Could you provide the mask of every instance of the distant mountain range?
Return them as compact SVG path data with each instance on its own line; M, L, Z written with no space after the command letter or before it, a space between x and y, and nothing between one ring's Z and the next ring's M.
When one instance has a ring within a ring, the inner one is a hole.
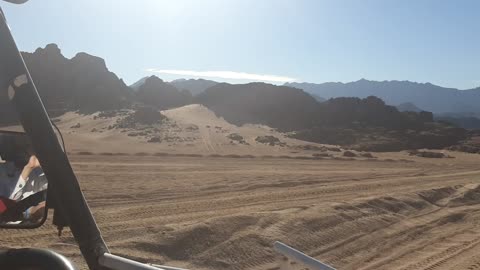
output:
M463 90L452 88L447 88L427 83L419 83L407 81L372 81L363 79L358 81L346 83L330 82L318 84L310 83L286 83L285 86L301 89L308 93L318 101L323 102L331 98L342 97L354 97L365 98L369 96L376 96L380 98L390 105L396 106L401 111L414 111L418 112L423 110L432 112L437 115L449 113L472 113L476 115L480 115L480 87L475 89ZM180 79L169 82L180 90L184 89L190 91L194 97L207 89L220 83L212 80L196 79ZM145 78L130 86L135 89L144 82Z
M155 76L145 77L129 87L113 73L109 71L103 59L84 53L79 53L70 59L64 57L56 44L50 44L43 48L39 48L33 53L23 53L24 58L46 107L52 117L68 111L76 111L87 114L95 112L147 106L162 110L194 103L202 104L214 111L217 115L236 125L251 124L264 124L282 131L296 132L298 138L317 142L357 146L361 149L394 150L407 148L438 147L448 146L464 137L464 130L454 128L446 123L434 123L432 113L423 111L445 112L470 110L479 112L480 89L462 91L432 85L398 81L378 82L363 80L350 83L301 84L293 83L281 86L264 83L231 84L199 79L195 80L176 80L169 83ZM464 121L447 121L471 126L477 124L472 118ZM0 113L7 112L4 105L6 97L0 100ZM476 112L467 114L462 113L453 115L476 115ZM377 146L371 146L371 142L376 142Z
M207 89L216 85L218 82L210 80L200 79L178 79L171 82L170 83L180 90L188 90L193 96L197 95L201 93Z
M202 79L178 79L167 83L168 83L175 87L179 90L186 90L188 91L194 96L219 83L215 81ZM130 86L134 91L137 91L141 85L145 83L146 79L150 77L147 76L142 78Z
M355 82L345 83L334 83L332 82L319 84L307 83L286 83L285 85L298 88L313 94L327 99L337 97L357 97L364 98L370 96L376 96L382 99L388 104L393 105L397 105L410 102L423 109L435 113L462 112L480 112L480 87L468 90L460 90L453 88L447 88L434 85L430 83L418 83L407 81L371 81L363 79Z

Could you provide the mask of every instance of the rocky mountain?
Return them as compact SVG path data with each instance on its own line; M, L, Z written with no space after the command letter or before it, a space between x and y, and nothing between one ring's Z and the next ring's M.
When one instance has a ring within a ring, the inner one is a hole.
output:
M319 101L317 102L322 102L326 101L326 99L315 94L311 94L313 98L314 96L315 100Z
M319 104L319 109L312 127L294 132L292 136L298 139L320 143L335 144L362 151L397 151L406 149L427 148L443 148L454 144L466 138L467 134L465 129L455 127L447 123L434 122L433 113L422 111L417 113L412 111L400 112L393 106L386 105L384 101L374 96L370 96L364 99L349 97L334 98Z
M341 145L359 150L388 151L416 148L440 148L452 145L465 138L466 131L446 122L455 122L450 119L440 119L444 122L434 122L432 112L420 111L416 105L423 109L439 106L441 111L448 111L459 106L472 109L479 90L459 90L443 88L429 84L419 84L408 82L373 82L364 80L347 84L335 83L316 85L291 84L295 86L310 87L310 93L295 87L281 86L264 83L232 84L201 80L181 80L176 82L180 90L172 83L168 83L155 76L144 78L135 84L136 91L126 86L124 82L108 70L103 59L84 53L79 53L71 59L65 58L56 44L51 44L32 53L23 53L25 60L50 115L55 116L67 111L78 111L88 113L126 108L147 106L155 111L178 107L193 103L203 104L225 120L236 125L251 124L264 124L281 131L289 131L295 138L315 142ZM6 97L0 97L0 112L4 119L9 119L8 107L5 103ZM377 97L369 95L363 98L347 96L358 95L366 95L372 92L387 98L387 103ZM459 126L478 125L473 119L468 119ZM199 90L199 94L193 97L191 91ZM320 102L318 97L326 97L330 99ZM386 104L400 104L400 109ZM401 104L403 99L411 103ZM213 85L202 91L209 83ZM465 103L454 103L461 99Z
M480 116L479 114L471 113L446 113L442 114L436 114L435 116L435 120L437 121L441 121L450 123L456 126L471 130L475 129L480 130Z
M263 83L233 84L219 83L196 96L195 102L204 105L229 122L238 125L249 123L260 124L265 124L271 127L281 130L295 130L310 127L313 123L316 114L318 109L318 102L310 95L299 89L283 86L279 86Z
M192 95L188 90L184 90L180 91L174 86L166 82L155 76L150 76L144 80L144 83L139 86L136 92L136 100L144 104L155 107L162 110L186 105L192 103Z
M402 112L408 112L406 111L415 112L420 112L423 110L419 108L414 104L410 102L406 102L401 104L400 104L396 106L397 109Z
M57 115L67 111L78 110L85 113L104 110L118 109L127 106L131 101L133 96L131 91L122 80L117 77L114 73L109 71L103 59L86 53L79 53L71 59L65 58L56 44L50 44L43 48L39 48L33 53L22 53L26 64L37 87L37 89L47 109L51 115Z
M319 84L307 83L288 83L284 85L288 86L295 87L324 98L345 97L357 97L364 98L370 96L376 96L382 99L388 104L394 105L409 102L413 103L420 108L434 113L457 112L480 112L480 88L468 90L460 90L453 88L448 88L442 87L428 83L418 83L407 81L371 81L363 79L355 82L345 83L336 83L332 82Z
M207 89L219 83L211 80L199 79L178 79L171 82L169 82L177 88L177 89L184 90L184 89L190 91L191 94L195 96L201 93Z
M433 114L430 112L400 112L396 107L392 106L386 105L384 101L377 97L372 96L363 99L352 97L348 97L334 98L319 104L319 108L317 116L318 120L315 124L323 126L344 126L353 127L357 126L368 127L384 127L392 129L417 129L422 127L423 123L428 122L433 122Z
M450 123L458 127L459 127L472 130L475 129L480 129L480 119L475 117L455 117L442 116L434 118L438 121L442 121Z
M146 77L144 77L137 81L131 85L129 87L134 91L138 91L138 88L145 83L145 82L148 77L147 75Z
M318 102L309 94L299 89L262 83L253 83L238 85L234 85L222 83L208 89L196 97L194 102L204 105L229 122L238 125L250 123L264 124L282 131L292 131L291 136L297 139L326 144L335 144L363 151L397 151L406 149L427 148L443 148L454 144L466 138L466 133L464 129L455 127L448 123L442 123L434 122L433 113L424 111L418 112L411 111L401 112L396 107L387 105L384 101L379 98L372 96L364 98L347 97L333 98L323 102Z

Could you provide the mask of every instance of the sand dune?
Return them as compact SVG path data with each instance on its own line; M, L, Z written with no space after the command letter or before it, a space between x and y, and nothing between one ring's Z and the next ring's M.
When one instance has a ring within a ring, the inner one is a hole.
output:
M169 110L162 111L163 115L167 116L168 120L165 124L159 125L156 132L143 136L129 136L129 131L109 127L115 125L116 121L125 116L117 116L105 118L99 117L99 113L91 115L82 115L70 112L56 119L58 125L62 131L71 152L89 151L99 153L103 152L118 153L136 153L140 152L151 153L177 153L210 154L231 154L260 156L265 155L297 155L302 154L302 146L310 145L323 146L319 144L309 143L291 138L264 125L254 125L248 124L240 127L233 125L218 117L212 111L201 105L195 104ZM273 146L265 143L260 143L255 140L260 136L272 136L279 139L279 143ZM147 142L154 135L163 139L160 143ZM308 156L314 152L307 152Z

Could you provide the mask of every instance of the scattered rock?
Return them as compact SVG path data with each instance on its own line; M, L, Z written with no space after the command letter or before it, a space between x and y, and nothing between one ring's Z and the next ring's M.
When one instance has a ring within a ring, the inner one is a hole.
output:
M348 150L344 152L343 155L343 156L348 157L355 157L358 155L354 153L355 152L349 151Z
M236 133L232 133L232 134L227 135L227 138L231 139L233 144L233 141L235 141L239 143L244 144L246 143L243 137L240 135Z
M133 137L140 136L147 136L147 133L142 131L143 132L131 132L126 135Z
M101 118L111 118L117 116L117 111L113 110L109 110L107 111L102 111L97 115L99 116L94 116L94 119Z
M323 153L315 153L311 155L314 157L332 157L332 155L325 152L321 152Z
M163 139L168 142L182 142L186 140L180 137L171 135L168 135L163 138Z
M196 125L192 124L193 125L188 125L190 126L186 127L186 131L192 132L194 131L198 131L199 129L200 128Z
M336 147L327 147L325 148L329 151L337 152L341 152L342 150L340 148Z
M450 158L452 157L440 152L422 151L417 150L408 151L410 156L415 156L427 158Z
M283 146L287 144L281 142L278 138L270 135L266 135L268 136L258 136L255 140L256 142L264 144L267 144L271 146L273 146L278 145Z
M115 126L117 128L130 128L139 130L147 128L144 126L146 125L160 124L167 118L154 108L150 107L139 107L134 112L123 118L118 120Z
M73 128L79 128L82 126L80 125L82 124L78 123L70 127Z
M158 136L156 136L151 138L146 142L155 143L161 143L162 139Z
M369 158L375 158L372 154L368 152L363 152L365 153L360 153L361 158L362 157Z
M300 145L296 147L303 150L312 151L327 151L327 148L324 146L318 147L320 146L312 145Z

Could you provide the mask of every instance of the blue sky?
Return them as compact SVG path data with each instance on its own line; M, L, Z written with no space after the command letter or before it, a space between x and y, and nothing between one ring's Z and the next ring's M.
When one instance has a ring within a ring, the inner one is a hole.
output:
M480 0L406 0L402 1L386 0L327 1L317 0L170 0L31 0L22 6L1 3L20 50L32 51L49 43L57 43L65 56L69 58L82 51L104 58L110 70L130 84L144 76L154 74L167 80L183 77L201 77L231 82L242 82L263 80L279 84L291 80L320 83L330 81L350 82L363 78L374 80L405 80L434 83L443 86L466 89L480 86Z

